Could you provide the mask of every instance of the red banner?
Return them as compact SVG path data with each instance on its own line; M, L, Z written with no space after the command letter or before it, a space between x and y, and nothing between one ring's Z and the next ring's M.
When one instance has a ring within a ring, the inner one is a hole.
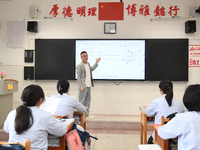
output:
M200 67L200 45L189 45L189 67Z
M98 14L99 20L123 20L124 18L124 3L122 2L123 3L119 2L99 2L99 16Z

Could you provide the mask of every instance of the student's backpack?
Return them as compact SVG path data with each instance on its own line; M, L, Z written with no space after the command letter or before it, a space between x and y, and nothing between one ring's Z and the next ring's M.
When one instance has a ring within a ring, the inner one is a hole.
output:
M77 130L76 124L73 124L72 128L73 129L71 130L76 129L80 137L83 147L87 148L86 149L86 150L90 150L91 148L91 139L89 138L92 138L96 140L98 140L98 138L91 136L88 132L79 130L78 128Z
M2 144L4 145L0 145L0 150L25 150L25 147L21 145L17 144Z
M178 113L176 112L174 113L173 113L167 116L166 118L170 118L168 119L170 120L175 117L175 115ZM166 124L168 122L163 123Z
M171 139L167 140L169 141L169 150L177 149L177 140L175 139ZM168 119L170 120L175 117L175 115L178 113L176 112L174 113L173 113L167 116L166 118L170 118ZM163 123L165 124L168 122ZM175 148L174 149L174 147L175 147Z

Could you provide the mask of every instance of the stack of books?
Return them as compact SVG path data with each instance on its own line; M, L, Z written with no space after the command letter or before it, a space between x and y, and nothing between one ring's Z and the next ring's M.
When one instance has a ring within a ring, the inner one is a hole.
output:
M48 147L59 147L60 145L60 137L58 137L54 135L49 134L48 137Z

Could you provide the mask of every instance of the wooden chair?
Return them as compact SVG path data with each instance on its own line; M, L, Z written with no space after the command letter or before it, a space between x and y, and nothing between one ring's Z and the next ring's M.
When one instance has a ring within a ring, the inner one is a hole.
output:
M48 150L65 150L66 149L66 145L67 145L65 136L64 134L61 138L60 136L60 146L58 147L48 147ZM74 124L70 125L67 129L67 133L71 131L72 129L72 125ZM66 117L64 116L57 116L57 118L65 119L64 118ZM68 115L67 113L66 118L69 119L69 114Z
M166 121L167 123L169 120L169 118L165 118L164 116L161 116L161 125L164 125ZM153 139L153 143L156 144L156 143ZM164 143L164 140L163 141Z
M163 144L159 145L165 150L168 150L169 148L169 140L165 140L161 138L158 136L157 139L157 141L160 141L158 142ZM163 117L165 116L161 116L161 125L164 125L167 121L168 123L170 119L168 118ZM173 140L177 140L179 138L177 137L175 138L173 138ZM155 140L153 143L156 144ZM171 138L170 140L172 140Z
M169 121L169 118L165 118L164 116L161 116L161 124L164 125L164 123Z
M18 145L19 144L25 147L25 150L31 150L31 141L30 140L26 140L25 144L21 143L18 143L17 142ZM5 144L16 144L15 142L0 142L0 145Z

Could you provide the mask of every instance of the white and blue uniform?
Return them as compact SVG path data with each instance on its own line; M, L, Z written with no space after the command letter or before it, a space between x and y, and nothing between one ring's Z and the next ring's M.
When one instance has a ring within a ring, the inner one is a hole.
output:
M170 107L168 104L165 97L166 95L165 93L163 96L154 100L153 101L150 106L145 109L145 111L146 115L150 117L155 115L155 119L154 123L157 124L161 124L161 116L164 116L165 118L169 115L176 112L179 113L185 112L186 110L182 102L178 100L173 98L172 100L172 104ZM154 137L154 132L152 135L153 139Z
M200 150L200 126L199 128L200 122L200 112L192 111L191 112L187 112L180 114L176 114L176 116L165 125L160 127L158 130L158 134L161 138L165 139L174 138L178 136L178 150Z
M43 110L41 110L36 106L32 107L28 107L32 110L33 120L33 124L30 129L29 129L21 134L17 134L15 130L15 122L16 110L11 111L8 115L5 122L4 123L4 129L6 133L9 133L9 142L17 142L24 143L27 141L26 140L30 139L31 143L31 150L40 150L38 149L46 150L48 146L48 139L47 141L48 134L52 134L56 136L62 136L67 133L67 129L66 125L58 120L55 119L50 113Z
M56 115L67 116L65 115L69 114L69 118L73 118L74 109L75 109L79 112L82 113L86 112L86 110L85 106L84 106L79 102L78 101L75 96L69 96L68 94L64 93L62 94L64 95L62 95L58 93L58 94L50 96L53 98L61 98L57 108L55 112Z

